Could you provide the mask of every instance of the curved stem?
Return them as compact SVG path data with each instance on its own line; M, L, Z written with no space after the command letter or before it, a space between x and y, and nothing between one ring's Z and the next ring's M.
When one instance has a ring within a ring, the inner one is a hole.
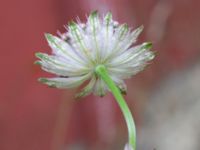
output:
M136 148L136 132L134 120L130 111L127 104L126 103L119 89L115 84L109 75L104 65L98 65L95 70L95 71L98 75L98 76L102 78L109 88L116 99L117 102L123 114L127 125L129 138L129 144L132 146L133 150L137 149Z

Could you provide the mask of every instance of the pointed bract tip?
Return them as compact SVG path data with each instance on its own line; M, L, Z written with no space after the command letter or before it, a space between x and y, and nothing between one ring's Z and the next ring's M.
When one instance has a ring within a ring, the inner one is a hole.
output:
M45 35L45 37L47 40L51 38L52 36L52 34L48 33L43 34Z
M142 24L141 26L140 26L133 31L134 34L138 35L143 31L144 27Z
M69 29L74 30L76 30L77 26L77 24L73 21L69 21L68 25Z
M41 61L35 61L34 64L37 65L42 65Z
M105 95L105 93L100 93L100 95L99 95L102 99Z
M90 87L88 86L86 86L83 90L75 95L75 98L78 99L82 97L86 96L90 93L89 90L90 92Z
M48 79L46 78L39 78L38 81L42 83L47 83L48 81Z
M52 43L56 42L54 41L55 39L53 35L49 33L45 33L45 37L49 44Z
M127 95L127 91L122 89L120 89L121 94L126 95Z
M152 48L153 44L150 42L146 42L144 43L143 44L143 48L148 49Z
M127 31L128 29L128 24L124 23L123 26Z
M41 59L43 56L44 55L40 52L39 52L35 53L35 55L36 57Z
M71 26L76 26L76 23L72 20L68 22L68 25Z
M91 12L90 16L94 17L98 15L98 11L96 10L95 10Z
M144 25L142 25L137 28L142 31L144 29Z
M75 95L75 99L78 100L82 97L84 97L86 95L87 91L85 90L84 90L80 92Z
M91 20L98 18L98 11L95 11L91 12L88 19Z
M80 98L84 97L85 93L83 92L79 93L75 95L75 100L80 100Z
M112 13L110 12L108 12L105 17L106 20L110 20L112 17Z

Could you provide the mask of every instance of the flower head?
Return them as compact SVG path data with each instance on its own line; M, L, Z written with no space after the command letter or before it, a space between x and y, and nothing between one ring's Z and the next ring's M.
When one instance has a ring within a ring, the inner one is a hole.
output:
M96 10L89 15L86 23L82 23L78 20L77 23L71 21L67 27L67 32L63 34L59 37L48 34L45 35L48 42L52 50L52 55L41 53L36 53L36 55L40 60L36 62L36 63L41 65L42 69L46 71L57 75L57 77L51 78L40 78L39 81L52 87L61 88L72 88L77 87L86 82L87 84L77 96L79 97L87 95L93 92L95 95L104 96L108 88L102 79L97 76L94 69L99 65L104 65L109 75L122 92L126 92L126 86L123 80L132 76L142 70L148 64L146 63L154 58L154 54L150 50L152 43L144 43L140 45L132 46L136 41L144 26L142 26L133 31L128 28L127 24L119 24L115 21L113 21L111 13L107 13L104 17L100 18Z

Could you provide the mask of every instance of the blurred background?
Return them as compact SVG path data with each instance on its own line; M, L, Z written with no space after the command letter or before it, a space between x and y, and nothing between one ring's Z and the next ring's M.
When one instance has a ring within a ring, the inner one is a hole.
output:
M101 0L4 0L0 0L0 48L1 52L0 59L1 76L0 99L0 150L122 150L127 140L127 132L125 123L120 111L113 98L110 94L103 98L99 98L91 95L76 102L73 97L77 89L73 90L61 90L49 88L37 82L37 77L50 76L32 63L36 60L34 53L40 51L50 53L50 49L47 44L44 37L44 33L48 32L54 34L58 31L65 31L63 26L69 21L79 16L82 21L85 21L87 15L93 10L98 10L102 15L111 10L115 19L122 23L127 22L131 27L135 28L143 24L145 28L138 42L147 41L153 42L154 48L157 56L147 68L127 82L128 88L128 92L126 96L127 101L135 118L137 126L137 134L138 150L167 150L172 149L181 150L185 149L194 150L200 149L200 83L200 0Z

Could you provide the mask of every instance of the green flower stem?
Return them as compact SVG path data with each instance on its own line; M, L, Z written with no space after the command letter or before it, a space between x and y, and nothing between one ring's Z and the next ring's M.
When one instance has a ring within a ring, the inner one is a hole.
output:
M134 120L130 111L127 104L126 103L119 89L115 84L109 75L104 65L98 65L95 70L95 71L98 75L98 76L102 78L109 88L116 99L117 102L123 114L127 125L129 137L129 144L132 146L133 150L136 150L136 130Z

